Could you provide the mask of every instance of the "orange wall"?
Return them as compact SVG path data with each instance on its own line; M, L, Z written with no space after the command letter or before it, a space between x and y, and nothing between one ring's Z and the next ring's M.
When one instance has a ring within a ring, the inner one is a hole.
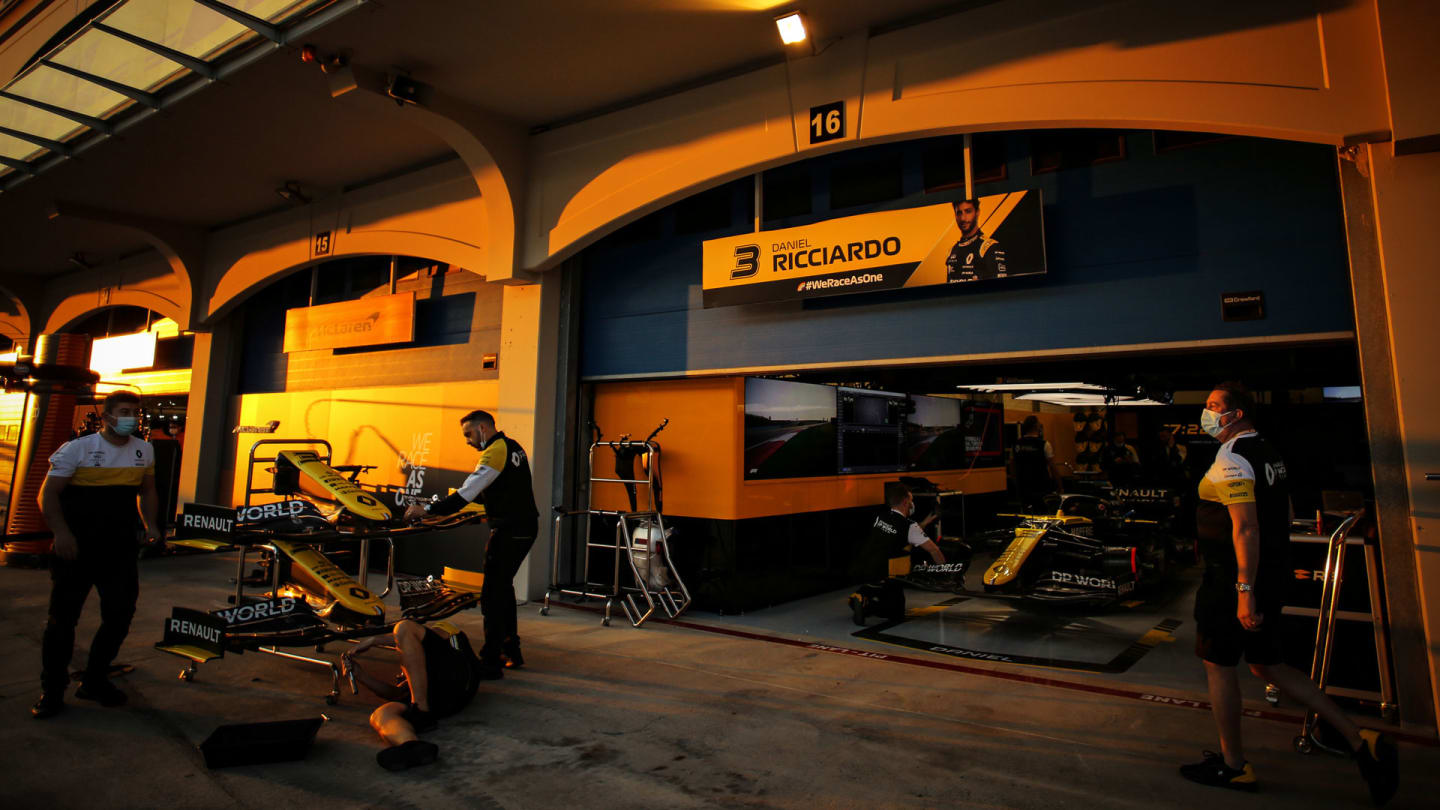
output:
M742 480L744 385L743 377L597 384L594 407L595 419L610 441L627 432L641 440L666 416L672 421L657 438L661 448L666 515L731 520L883 504L883 482L896 480L898 473L885 473L757 481ZM945 489L956 489L971 493L1002 491L1005 487L1004 469L988 468L978 470L917 473ZM628 504L620 484L596 484L591 506L604 509L627 508ZM597 451L597 475L613 477L613 455Z
M499 386L494 380L245 395L235 405L238 425L262 425L271 420L281 421L275 434L235 434L235 470L232 495L234 505L244 502L247 457L254 441L265 438L290 439L318 438L330 441L333 449L332 463L376 465L377 469L365 473L360 480L364 486L407 484L405 459L412 459L415 466L469 473L479 457L463 440L458 419L477 407L496 412ZM421 480L420 496L445 495L436 484ZM269 486L272 477L263 470L267 463L255 472L255 486ZM257 494L252 502L261 503L278 499L273 495ZM273 448L261 447L256 456L274 457ZM505 430L504 417L498 417L497 427ZM386 505L395 511L393 500Z

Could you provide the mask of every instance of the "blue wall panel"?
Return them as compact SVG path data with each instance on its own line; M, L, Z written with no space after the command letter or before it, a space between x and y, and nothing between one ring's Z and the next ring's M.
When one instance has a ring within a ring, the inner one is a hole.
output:
M1156 154L1149 132L1126 134L1128 156L1125 160L1031 176L1026 133L1007 136L1008 180L977 186L979 196L1024 188L1042 189L1049 275L984 284L831 297L809 301L703 309L700 303L700 241L750 231L750 180L731 183L734 216L729 226L698 234L673 235L674 207L657 213L658 227L641 229L649 239L617 234L584 252L582 374L587 377L771 365L824 363L1196 340L1229 339L1351 330L1353 319L1333 148L1255 139L1233 139ZM919 153L926 142L873 147L905 152L904 197L873 206L828 211L827 178L833 157L811 161L816 192L812 214L769 223L772 229L870 211L924 205L960 198L959 189L923 193ZM1266 293L1266 319L1228 324L1220 318L1220 294L1257 289Z

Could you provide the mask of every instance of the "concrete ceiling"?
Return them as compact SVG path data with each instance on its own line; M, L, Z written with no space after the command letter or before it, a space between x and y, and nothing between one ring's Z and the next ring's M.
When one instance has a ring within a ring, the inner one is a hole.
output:
M225 82L216 84L0 196L0 277L51 276L77 270L69 258L80 253L89 265L103 265L149 248L136 233L122 228L46 216L55 200L123 211L209 229L285 206L274 190L289 179L313 193L331 192L451 156L449 146L400 117L367 114L362 108L331 99L322 72L298 60L299 47L282 47ZM784 58L772 18L793 5L769 0L528 0L518 3L469 0L375 0L308 37L324 53L345 52L353 63L383 70L401 69L444 91L532 128L559 124L715 76ZM818 41L958 6L930 0L808 0L803 4Z

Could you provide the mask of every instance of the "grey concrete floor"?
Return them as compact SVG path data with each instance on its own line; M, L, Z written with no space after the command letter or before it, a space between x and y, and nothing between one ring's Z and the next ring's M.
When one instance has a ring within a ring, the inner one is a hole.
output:
M34 697L49 577L43 572L0 567L0 721L6 745L0 756L0 807L442 807L510 808L1191 807L1368 807L1368 797L1351 763L1322 755L1302 756L1292 752L1293 723L1247 718L1247 744L1264 788L1254 796L1191 785L1174 768L1215 745L1211 718L1203 711L993 676L1023 672L1094 685L1104 679L965 661L968 672L929 668L896 660L956 661L908 649L886 658L867 658L795 644L736 637L715 631L742 627L722 616L687 617L711 631L656 624L633 630L622 620L603 628L594 613L558 607L542 618L530 604L520 611L528 667L485 685L473 704L429 737L441 746L441 762L397 775L379 769L366 717L377 701L362 694L327 707L328 675L316 668L251 653L206 664L190 684L175 679L181 662L152 648L171 606L220 607L231 558L218 554L143 562L141 607L121 658L136 669L116 682L131 695L130 706L111 710L71 699L67 713L42 723L27 716ZM329 715L307 760L209 771L195 746L220 724L318 716ZM1404 784L1392 807L1433 807L1440 792L1440 749L1408 744L1401 747ZM750 623L745 631L815 643L814 639ZM79 630L82 651L96 623L94 596ZM837 629L836 647L881 654ZM472 610L455 621L479 638L481 617ZM1246 677L1259 709L1259 683Z

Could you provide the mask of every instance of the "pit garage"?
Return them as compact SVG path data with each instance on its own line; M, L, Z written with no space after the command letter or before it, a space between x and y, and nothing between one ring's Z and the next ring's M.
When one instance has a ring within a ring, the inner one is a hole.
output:
M1200 580L1193 528L1194 488L1219 446L1198 425L1205 397L1220 380L1241 380L1256 394L1260 430L1280 447L1293 478L1297 569L1292 664L1309 669L1319 602L1313 572L1324 568L1324 536L1374 495L1333 156L1302 145L1190 133L1087 131L1003 133L892 144L785 166L704 192L632 224L591 248L569 266L581 301L570 329L578 344L571 404L569 505L614 512L650 509L645 485L629 505L607 442L653 438L663 459L663 511L675 566L704 622L867 650L1019 666L1201 693L1204 673L1194 660L1193 593ZM963 578L902 577L903 598L862 617L849 600L864 579L855 565L891 485L904 481L916 491L917 513L937 541L967 546ZM1334 673L1331 692L1382 713L1390 710L1381 585L1373 555L1351 553L1346 617L1336 630L1355 665ZM556 584L605 580L616 567L610 552L592 545L617 530L596 516L587 553L581 521L560 520ZM1042 573L994 583L994 571L1026 526L1072 537ZM1040 426L1060 492L1038 499L1017 476L1014 456L1028 420ZM964 251L977 227L989 260L1006 266L998 273ZM969 195L955 155L971 154Z

